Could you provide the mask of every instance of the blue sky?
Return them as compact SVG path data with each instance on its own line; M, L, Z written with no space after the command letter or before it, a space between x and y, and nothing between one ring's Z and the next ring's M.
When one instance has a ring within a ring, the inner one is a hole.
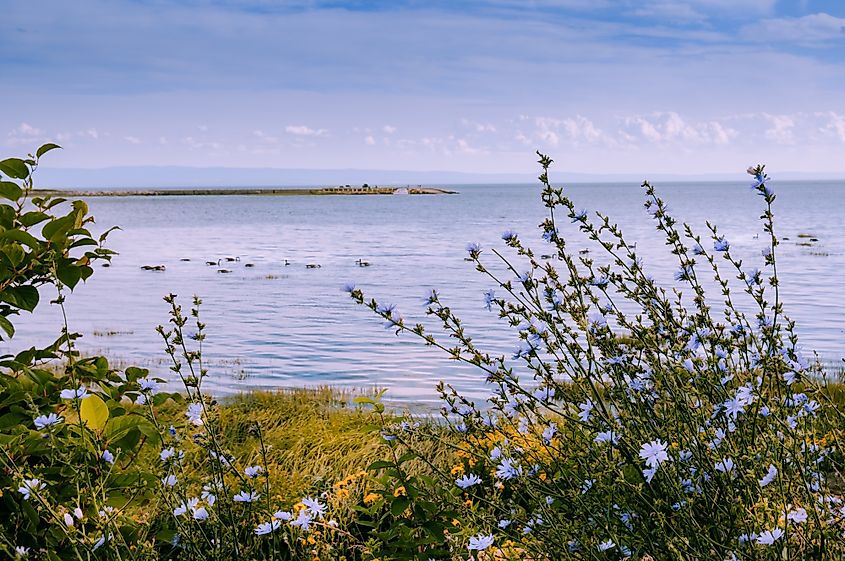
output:
M751 162L766 161L773 170L845 173L845 2L787 0L522 0L331 2L103 0L47 1L3 2L5 30L0 36L3 111L0 115L0 138L4 154L17 154L49 139L66 147L49 164L62 167L148 165L445 170L534 174L535 148L551 153L562 169L578 172L627 173L741 172Z

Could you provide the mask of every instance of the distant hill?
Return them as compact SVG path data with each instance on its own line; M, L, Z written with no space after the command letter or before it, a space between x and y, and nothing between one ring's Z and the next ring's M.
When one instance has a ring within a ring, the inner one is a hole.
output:
M536 182L537 169L523 174L494 174L447 171L370 170L362 169L333 169L327 170L301 169L153 166L133 166L90 169L76 168L51 168L45 165L37 171L36 187L51 189L189 188L250 187L299 187L348 185L443 185L476 184L528 184ZM592 174L557 171L552 173L552 181L574 183L597 182L641 182L646 176L633 174ZM654 174L647 176L652 181L746 181L744 173L715 173L690 175ZM775 180L808 179L843 179L845 174L787 173L776 174Z

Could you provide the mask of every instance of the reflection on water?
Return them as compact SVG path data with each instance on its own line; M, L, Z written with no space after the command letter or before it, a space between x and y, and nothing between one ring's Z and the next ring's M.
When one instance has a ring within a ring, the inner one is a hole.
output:
M218 395L254 388L333 384L355 387L387 386L393 399L431 403L437 379L446 379L471 396L487 396L481 373L451 361L407 337L397 338L366 310L354 305L340 287L353 281L369 295L397 304L408 322L423 320L423 297L436 286L445 301L462 317L474 339L490 351L509 354L515 345L512 334L484 307L483 292L492 285L463 260L467 241L503 248L500 232L513 228L545 254L537 227L544 216L537 185L514 186L452 186L461 194L448 196L288 197L227 196L223 197L99 198L89 200L99 226L120 225L110 242L120 254L68 300L71 328L86 334L79 346L167 374L161 342L153 328L168 319L163 294L177 293L187 308L192 294L201 295L208 329L206 353L211 369L209 384ZM834 361L845 355L839 303L843 287L845 189L836 182L776 182L776 218L780 235L787 238L778 250L786 312L797 320L804 347ZM759 216L762 202L744 183L657 185L676 217L690 221L704 235L704 219L712 219L730 241L733 253L762 268ZM568 188L577 206L608 213L637 245L649 273L669 285L678 263L666 250L642 206L642 191L637 185L594 184ZM58 333L59 311L47 304L36 315L19 319L17 336L5 351L48 342ZM567 224L563 231L575 249L584 245L580 235ZM141 269L164 264L164 271ZM359 258L371 264L359 267Z

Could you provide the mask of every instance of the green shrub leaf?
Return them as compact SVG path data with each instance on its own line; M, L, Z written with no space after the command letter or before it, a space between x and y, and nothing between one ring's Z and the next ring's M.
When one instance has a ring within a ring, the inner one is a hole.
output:
M18 158L10 158L0 161L0 172L1 172L15 179L26 179L29 175L29 168L24 161Z
M23 195L23 190L15 183L7 181L0 181L0 196L10 200L16 201Z

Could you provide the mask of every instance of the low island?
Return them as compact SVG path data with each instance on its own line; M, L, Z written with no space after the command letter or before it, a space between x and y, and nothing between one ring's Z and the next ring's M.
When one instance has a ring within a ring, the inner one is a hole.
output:
M203 196L236 195L291 196L316 195L429 195L456 194L457 192L441 188L417 186L413 187L409 186L402 187L396 186L372 186L365 184L361 186L353 186L349 185L330 187L286 188L192 188L154 189L89 190L69 189L35 189L31 192L31 196L93 197L159 196Z

